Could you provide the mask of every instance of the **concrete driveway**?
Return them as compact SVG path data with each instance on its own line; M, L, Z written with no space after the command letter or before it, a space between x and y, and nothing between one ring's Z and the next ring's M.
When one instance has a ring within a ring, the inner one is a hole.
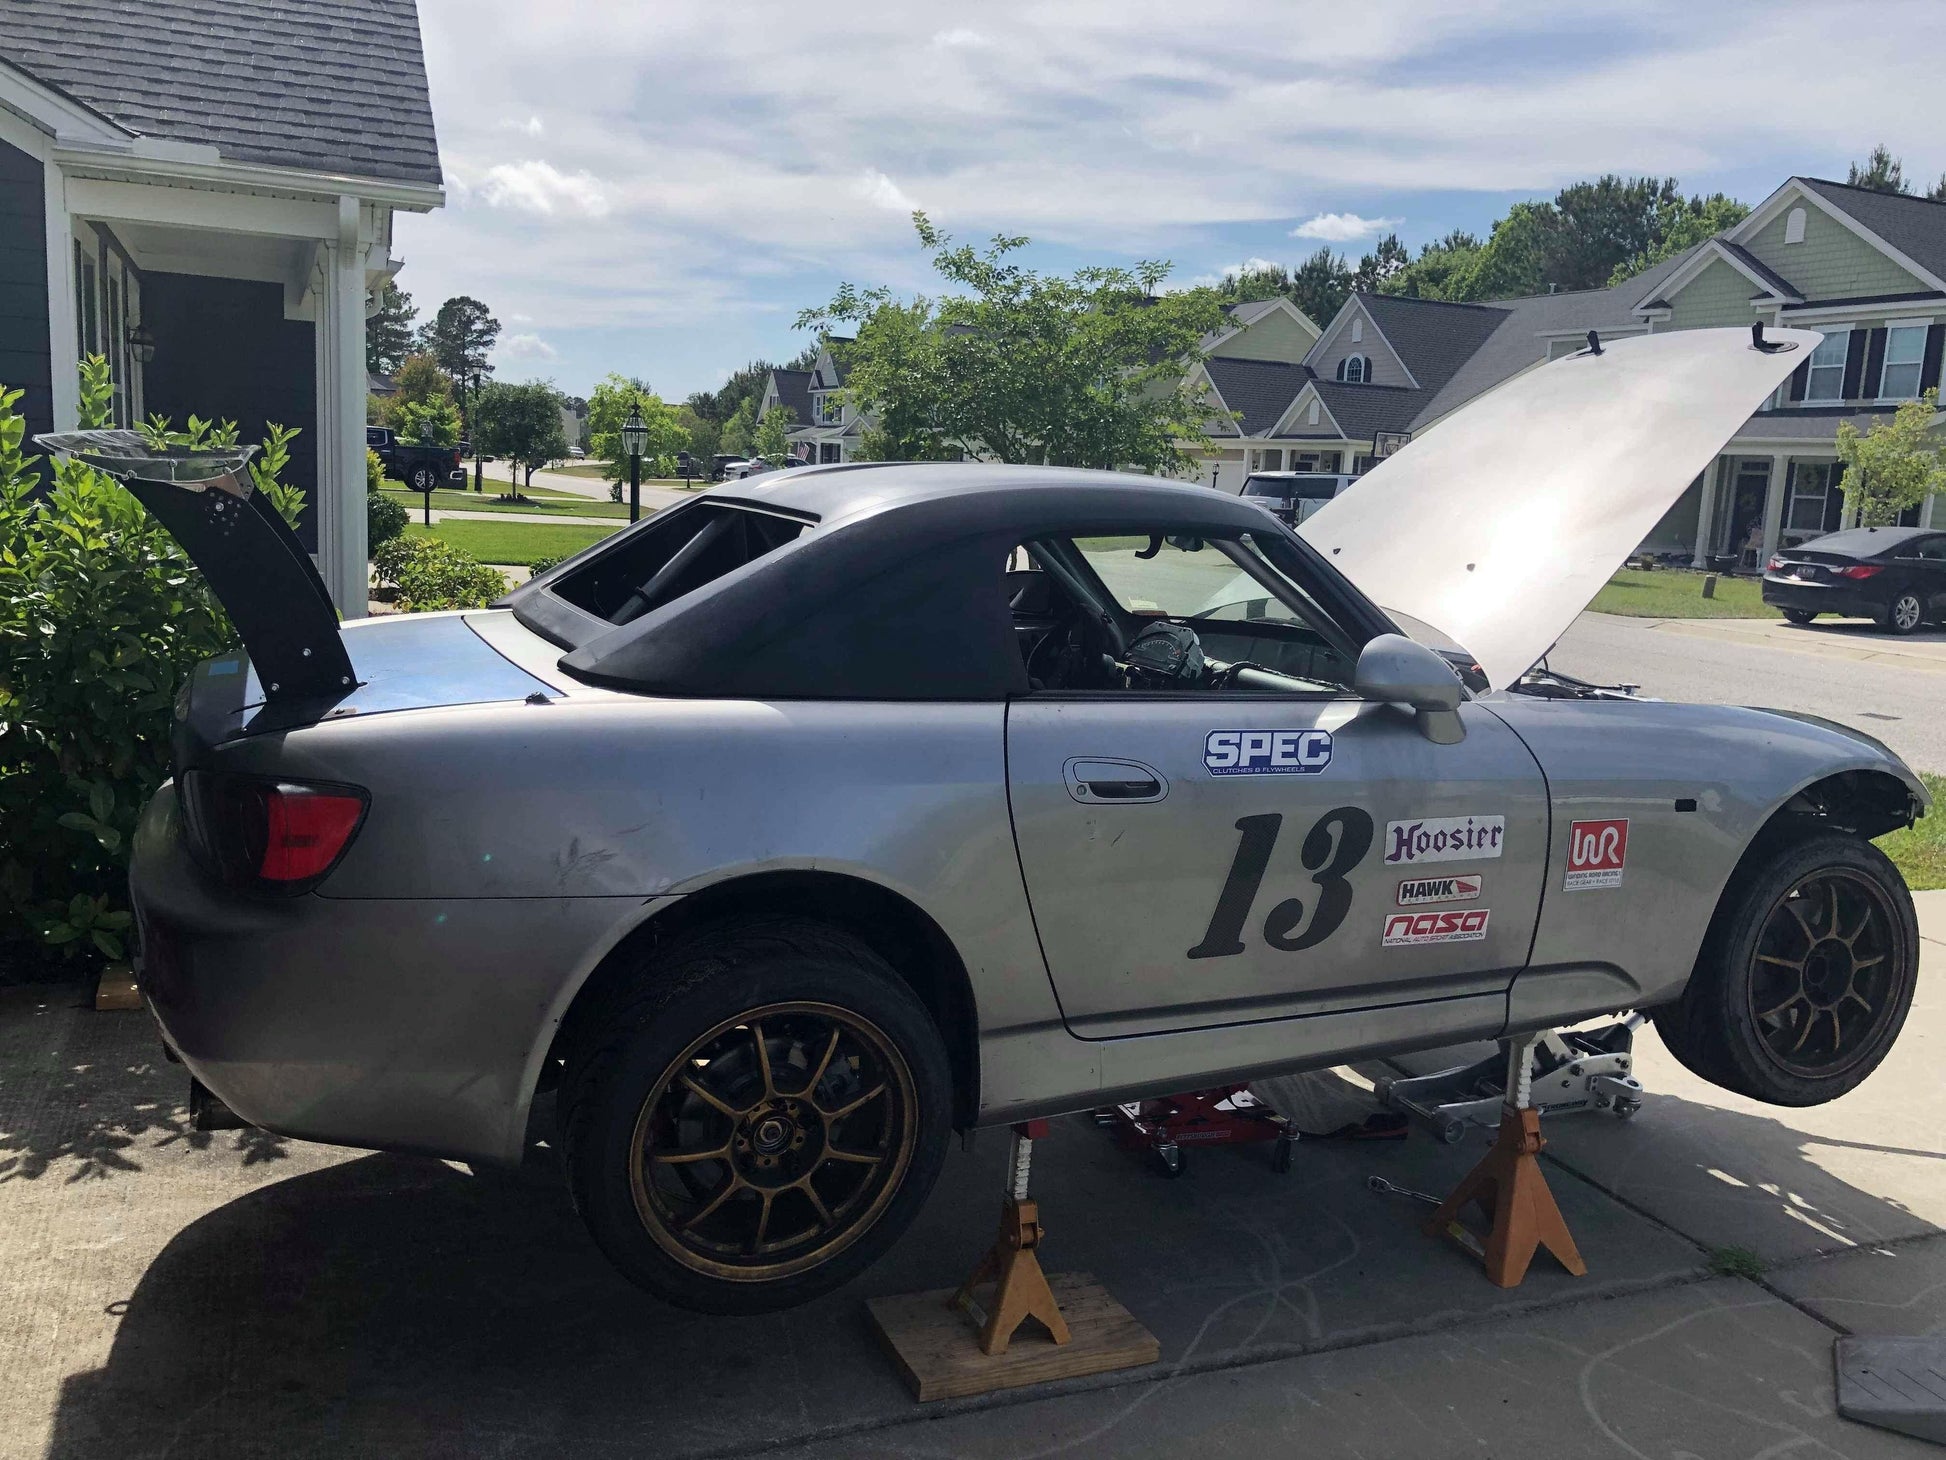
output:
M1883 635L1862 621L1821 619L1806 628L1763 620L1659 620L1584 613L1571 625L1548 658L1554 668L1602 683L1637 683L1647 695L1687 701L1765 706L1818 715L1850 725L1882 740L1917 769L1946 773L1946 630L1928 629L1909 636Z
M1637 1046L1650 1101L1631 1123L1586 1115L1550 1121L1549 1178L1591 1269L1575 1280L1541 1257L1523 1287L1502 1293L1453 1248L1419 1234L1420 1206L1365 1189L1370 1173L1434 1193L1450 1188L1480 1151L1431 1142L1301 1146L1291 1175L1273 1176L1263 1147L1201 1151L1184 1179L1166 1182L1080 1119L1059 1123L1035 1167L1050 1269L1092 1271L1161 1339L1162 1361L1149 1369L921 1409L910 1400L865 1327L864 1297L952 1285L991 1237L1005 1141L993 1132L953 1157L921 1220L884 1261L840 1294L763 1319L708 1319L665 1308L622 1283L583 1236L544 1148L517 1174L186 1127L182 1071L162 1060L146 1014L95 1014L71 988L0 991L0 1456L742 1456L1414 1456L1902 1456L1927 1448L1835 1417L1830 1352L1835 1334L1927 1332L1946 1325L1946 1062L1946 894L1922 894L1926 962L1912 1020L1892 1060L1858 1093L1815 1111L1759 1107L1694 1081L1646 1034ZM1732 1245L1757 1255L1759 1276L1712 1276L1712 1250Z

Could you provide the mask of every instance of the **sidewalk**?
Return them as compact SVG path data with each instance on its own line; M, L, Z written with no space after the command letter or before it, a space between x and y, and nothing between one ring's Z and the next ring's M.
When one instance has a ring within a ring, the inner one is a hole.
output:
M1814 1111L1761 1107L1694 1081L1645 1032L1636 1049L1648 1100L1634 1121L1577 1115L1549 1123L1549 1179L1591 1270L1574 1280L1540 1257L1522 1288L1501 1292L1450 1245L1420 1234L1421 1206L1365 1188L1368 1174L1433 1193L1451 1188L1480 1145L1306 1143L1289 1176L1273 1175L1264 1148L1202 1152L1184 1179L1165 1182L1079 1118L1058 1123L1034 1171L1051 1269L1091 1271L1159 1337L1163 1361L1147 1369L922 1408L910 1401L861 1318L865 1297L952 1285L990 1237L1006 1144L996 1133L953 1155L921 1219L881 1263L841 1292L790 1313L728 1321L665 1309L619 1280L582 1233L543 1150L518 1174L289 1142L260 1132L198 1134L186 1128L180 1069L162 1060L144 1014L94 1014L72 990L0 990L0 1436L2 1456L560 1455L1029 1456L1625 1456L1928 1455L1924 1446L1835 1417L1830 1352L1836 1334L1923 1332L1946 1325L1946 1067L1946 892L1919 896L1925 953L1918 1001L1894 1057L1853 1096ZM1751 1278L1712 1275L1712 1251L1734 1244L1763 1270Z
M1928 672L1946 672L1946 631L1930 628L1905 637L1884 633L1865 620L1818 620L1803 627L1776 620L1748 619L1655 620L1650 626L1659 631L1714 640L1757 645L1813 655L1851 659Z

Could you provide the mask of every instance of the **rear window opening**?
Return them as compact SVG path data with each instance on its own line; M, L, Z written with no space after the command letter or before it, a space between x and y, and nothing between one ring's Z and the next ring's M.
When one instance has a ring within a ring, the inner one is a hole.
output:
M611 625L622 625L632 621L776 550L800 536L810 525L805 521L720 503L704 502L670 512L668 517L630 535L612 551L596 554L586 565L569 571L548 585L549 591L570 605Z

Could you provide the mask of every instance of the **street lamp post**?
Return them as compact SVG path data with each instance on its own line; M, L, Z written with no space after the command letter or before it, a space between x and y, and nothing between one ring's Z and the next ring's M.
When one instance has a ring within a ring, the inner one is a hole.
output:
M631 405L631 411L620 432L623 449L628 456L630 493L629 502L629 519L632 524L640 519L640 481L641 459L647 443L647 428L641 418L638 401Z
M480 386L481 374L476 368L472 373L467 394L467 406L463 425L473 445L474 463L474 477L473 490L477 493L483 493L483 464L474 430L473 407ZM514 495L518 496L517 485L513 490Z

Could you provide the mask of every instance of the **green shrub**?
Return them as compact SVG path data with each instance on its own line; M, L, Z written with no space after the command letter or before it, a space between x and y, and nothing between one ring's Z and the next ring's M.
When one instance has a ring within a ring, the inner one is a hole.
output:
M483 608L506 592L508 587L504 574L473 559L470 555L437 538L400 536L383 545L372 557L377 585L395 591L395 605L403 612Z
M566 559L568 555L554 555L539 558L529 565L530 579L537 577L557 566Z
M141 808L168 774L171 707L178 688L196 663L235 645L234 631L199 573L165 530L119 484L77 461L41 462L24 454L25 424L17 409L20 392L0 389L0 938L24 931L63 953L122 957L130 918L126 901L126 850ZM251 469L256 484L290 521L299 513L304 494L277 481L294 433L275 426ZM81 425L108 425L110 388L107 364L96 356L81 365ZM152 440L201 447L235 442L235 427L193 419L182 433L156 418L144 428ZM51 476L51 491L34 496L43 472Z
M382 463L376 453L368 449L366 455L368 534L368 553L403 535L409 518L407 507L395 496L387 495L382 491L383 475Z

